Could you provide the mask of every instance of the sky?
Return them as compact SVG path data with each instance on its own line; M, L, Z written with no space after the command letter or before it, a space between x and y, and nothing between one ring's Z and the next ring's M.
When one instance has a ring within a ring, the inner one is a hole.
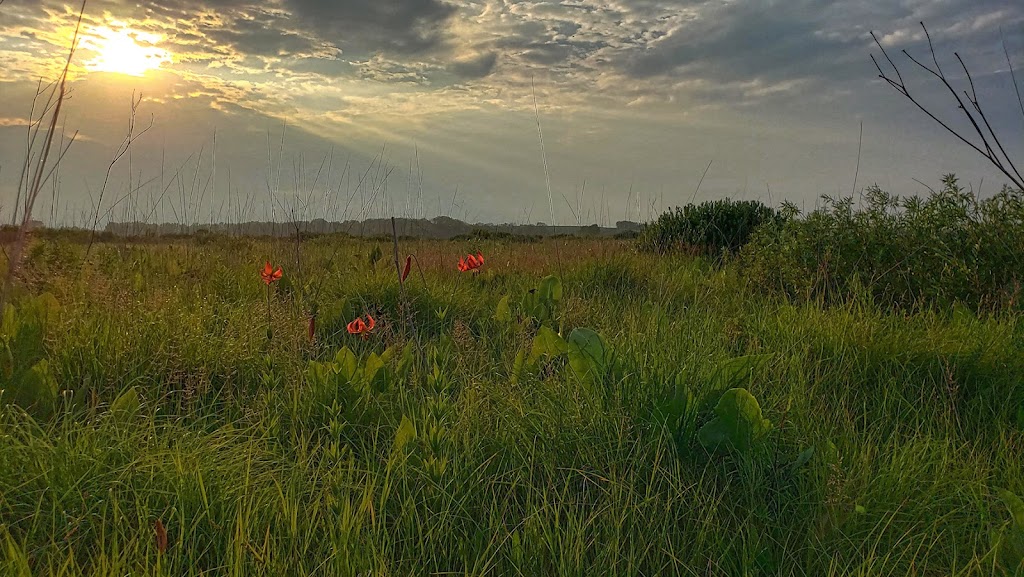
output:
M59 128L76 136L53 180L40 195L33 213L48 223L80 226L110 220L194 223L217 221L449 216L473 222L613 225L618 220L648 220L673 206L727 197L814 208L823 196L851 195L874 183L898 195L924 194L951 171L984 197L996 193L1007 179L879 78L870 56L882 57L869 32L874 31L902 73L911 94L957 129L969 129L943 86L900 53L930 58L920 21L928 25L943 71L960 91L967 87L955 51L970 69L982 107L1011 155L1024 172L1024 116L1010 74L1010 63L1024 92L1024 3L1011 0L531 0L88 0L69 77L70 93ZM0 4L0 220L9 221L26 148L28 120L39 84L56 78L68 53L81 2L4 0ZM133 139L125 154L117 155L132 125Z

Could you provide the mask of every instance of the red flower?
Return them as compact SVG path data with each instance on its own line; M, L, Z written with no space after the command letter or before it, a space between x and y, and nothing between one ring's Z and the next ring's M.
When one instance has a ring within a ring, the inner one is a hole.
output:
M281 279L283 275L283 272L280 266L275 270L273 268L270 262L268 260L261 272L261 278L265 284L269 285Z
M484 256L479 252L475 255L469 254L464 258L460 257L458 268L460 272L474 271L480 268L484 263Z
M404 269L401 276L401 282L404 283L410 273L411 270L412 258L411 254L407 259Z
M368 338L369 333L375 328L375 320L371 315L367 314L365 323L361 317L358 317L352 321L346 326L349 333L354 335L356 334L361 335L364 340Z

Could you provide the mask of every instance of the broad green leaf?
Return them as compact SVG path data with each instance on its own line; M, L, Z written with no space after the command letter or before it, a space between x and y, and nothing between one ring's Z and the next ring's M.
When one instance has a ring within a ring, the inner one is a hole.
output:
M505 295L498 303L494 317L495 320L499 322L508 323L512 321L512 316L509 304L509 296Z
M522 301L522 309L524 313L535 319L541 324L553 321L558 303L561 301L563 292L560 279L555 276L548 276L543 279L538 287L525 294Z
M375 353L371 353L364 364L363 375L365 383L369 384L373 382L378 373L385 365L383 359Z
M553 304L557 304L562 300L563 294L563 287L560 278L554 275L550 275L541 280L538 292L541 299L549 302Z
M579 378L586 381L593 380L598 381L603 379L606 375L611 362L611 351L601 336L594 330L587 328L576 328L570 334L568 340L568 355L570 367Z
M529 361L531 363L535 363L541 356L556 357L566 353L568 349L566 341L552 329L546 325L540 327L534 339Z
M699 430L698 439L703 446L710 450L722 449L744 451L748 450L752 444L768 433L772 427L771 422L763 418L761 409L755 398L744 388L734 388L728 390L720 399L714 410L716 417Z
M350 382L354 380L358 366L358 361L354 353L348 347L344 347L335 354L334 365L334 369L336 373L341 375L345 379Z
M139 413L141 405L137 390L134 386L121 393L111 405L111 412L117 420L127 420L132 418Z

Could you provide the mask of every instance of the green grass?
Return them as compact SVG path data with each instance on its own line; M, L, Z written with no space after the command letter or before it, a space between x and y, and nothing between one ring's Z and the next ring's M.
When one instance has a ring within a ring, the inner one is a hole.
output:
M322 238L303 244L298 267L293 243L252 240L100 245L84 267L81 246L57 237L33 246L13 316L40 333L3 326L7 354L0 380L0 575L235 575L751 575L1004 575L992 538L1011 520L1000 489L1024 496L1024 338L1017 313L977 317L965 310L895 314L855 300L844 305L792 304L752 289L735 264L719 268L691 258L635 254L629 243L601 240L420 242L402 244L424 267L410 275L403 302L388 245L372 267L373 242ZM555 328L592 327L615 351L618 371L597 383L579 379L563 357L517 369L516 354L529 355L536 328L528 321L495 319L497 303L507 295L515 318L523 295L549 274L561 275L564 291ZM774 427L747 452L707 451L696 434L712 417L728 360L750 355L757 361L728 382L749 389ZM310 362L330 363L345 346L364 364L371 354L395 351L383 374L362 385L314 375ZM44 357L58 394L12 403L27 387L24 373ZM257 272L267 258L284 266L285 280L272 289L273 338L267 341L266 292ZM459 275L454 268L459 255L479 249L487 256L482 275ZM379 325L367 341L345 333L345 323L370 311ZM167 527L169 548L159 555L153 534L157 518ZM52 293L60 308L45 316L36 294ZM317 342L307 342L307 310L317 309ZM794 467L799 454L814 447L810 461ZM671 399L685 399L680 411L665 410Z

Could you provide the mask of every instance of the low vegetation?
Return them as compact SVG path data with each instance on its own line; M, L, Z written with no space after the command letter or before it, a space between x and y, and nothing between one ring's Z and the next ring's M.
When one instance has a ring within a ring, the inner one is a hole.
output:
M661 215L656 221L644 227L639 237L639 245L641 249L658 253L673 251L684 251L692 254L717 257L722 255L735 253L748 242L757 228L768 223L782 223L786 216L757 201L737 201L723 199L678 207Z
M525 243L505 238L402 242L400 256L372 241L323 236L301 242L222 237L215 243L102 241L86 256L81 239L51 235L34 240L0 328L0 573L7 575L734 575L1014 575L1024 559L1024 387L1024 341L1016 300L991 298L1017 275L996 266L982 284L950 282L950 278L974 278L913 243L947 238L947 256L960 254L983 234L998 235L1012 251L1020 227L1014 195L982 203L963 220L952 180L937 199L899 205L872 191L866 215L843 201L805 217L771 218L735 256L708 261L685 254L636 251L636 241L562 238ZM997 262L996 247L984 247L968 265L978 272ZM915 256L900 273L866 275ZM837 267L817 270L823 254ZM892 304L934 303L895 311Z

